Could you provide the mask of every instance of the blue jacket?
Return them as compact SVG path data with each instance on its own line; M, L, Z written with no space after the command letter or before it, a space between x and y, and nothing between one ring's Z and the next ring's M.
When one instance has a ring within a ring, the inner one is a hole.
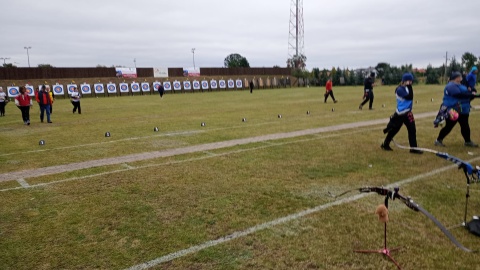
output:
M466 79L467 83L467 87L470 87L471 89L475 89L476 84L477 80L477 75L472 72L471 72L467 75Z
M398 86L396 90L395 89L397 104L396 114L402 115L411 111L413 107L413 88L410 86Z
M443 104L449 109L453 108L454 109L461 114L469 114L470 110L470 99L475 96L470 92L468 90L466 86L452 82L449 82L446 86L444 90Z

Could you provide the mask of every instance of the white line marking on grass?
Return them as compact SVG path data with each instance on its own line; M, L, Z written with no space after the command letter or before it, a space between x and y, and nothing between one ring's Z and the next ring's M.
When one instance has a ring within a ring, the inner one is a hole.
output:
M374 194L375 193L362 193L356 195L318 206L293 214L267 222L254 226L242 231L238 231L223 237L213 240L175 252L166 255L147 262L143 263L127 268L127 270L136 270L147 269L172 260L192 254L204 249L211 247L242 237L252 234L256 232L298 219L303 217L329 208L335 206L358 200L367 196ZM456 165L450 165L426 173L415 176L387 185L386 188L390 189L396 187L416 181L426 177L432 176L457 167ZM480 157L467 161L470 162L480 160Z
M18 181L17 182L24 188L28 188L31 186L24 180L26 179L21 178L16 180Z
M131 169L130 170L137 168L133 166L131 166L129 165L125 163L126 164L123 164L121 165L127 169Z
M204 151L202 152L206 154L210 157L214 157L219 155L208 151Z

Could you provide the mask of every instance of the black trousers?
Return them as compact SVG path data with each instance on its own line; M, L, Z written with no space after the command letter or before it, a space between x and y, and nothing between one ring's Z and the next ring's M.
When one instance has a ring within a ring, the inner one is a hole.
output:
M334 94L333 96L333 91L327 91L324 95L325 99L324 101L325 103L330 95L332 99L334 101L335 101Z
M361 106L365 105L368 101L369 103L369 109L373 109L372 108L374 97L374 95L372 90L368 91L370 92L365 92L364 96L364 100L361 104Z
M471 141L470 134L470 129L468 120L469 118L469 114L459 114L457 121L453 121L447 118L445 121L446 122L445 127L442 128L439 133L437 140L441 141L448 135L458 122L460 124L461 130L461 134L465 141L465 142L469 142Z
M22 120L23 118L24 123L30 120L29 119L30 106L18 106L18 107L21 111L22 115Z
M0 115L5 115L5 108L6 102L0 102Z
M80 101L76 102L72 102L74 101L71 102L74 107L73 109L73 113L75 113L78 108L78 113L81 114L81 106Z
M407 127L409 143L410 147L417 147L416 134L416 129L415 120L412 112L408 112L407 114L401 115L396 114L392 115L386 129L384 129L384 133L388 133L383 144L388 145L399 131L404 124Z

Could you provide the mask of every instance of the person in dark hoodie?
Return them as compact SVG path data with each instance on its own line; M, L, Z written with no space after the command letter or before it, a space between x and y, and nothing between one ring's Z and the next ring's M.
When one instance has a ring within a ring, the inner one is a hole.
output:
M409 143L410 147L417 147L416 134L416 128L414 116L412 112L413 104L413 89L412 85L413 81L413 75L410 73L405 73L402 77L402 81L395 91L397 103L397 107L395 113L390 118L390 120L387 126L383 131L387 135L381 146L382 150L390 151L394 150L389 145L393 138L399 131L404 124L407 127ZM409 153L422 154L422 151L415 149L411 149Z
M480 97L479 96L469 91L466 86L461 84L462 76L460 72L453 72L447 85L444 90L443 104L442 106L446 112L453 110L458 113L458 119L453 119L449 117L445 117L445 126L441 129L437 138L434 143L437 146L446 147L443 143L444 138L449 134L456 124L458 122L461 128L461 134L464 140L464 145L468 147L478 147L478 145L471 140L469 123L470 103L471 99Z
M52 123L50 116L51 112L51 106L53 102L53 100L50 95L48 91L46 89L45 85L42 85L37 95L36 96L36 100L38 103L40 107L40 119L43 124L44 120L44 117L45 111L47 116L47 121L48 123Z
M373 72L371 72L369 77L367 77L364 81L364 99L363 101L359 106L360 111L366 103L369 102L369 109L371 110L374 108L372 107L374 98L373 90L375 83L375 73Z

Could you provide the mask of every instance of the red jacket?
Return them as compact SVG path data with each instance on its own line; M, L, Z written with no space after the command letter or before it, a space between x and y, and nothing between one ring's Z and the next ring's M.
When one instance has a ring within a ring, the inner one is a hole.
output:
M326 84L326 91L332 91L332 81L330 80L328 80Z
M53 103L51 97L48 92L44 91L39 91L37 95L36 96L36 101L41 105L51 105Z
M31 106L31 99L27 92L22 95L22 94L19 95L15 98L18 102L18 106Z

